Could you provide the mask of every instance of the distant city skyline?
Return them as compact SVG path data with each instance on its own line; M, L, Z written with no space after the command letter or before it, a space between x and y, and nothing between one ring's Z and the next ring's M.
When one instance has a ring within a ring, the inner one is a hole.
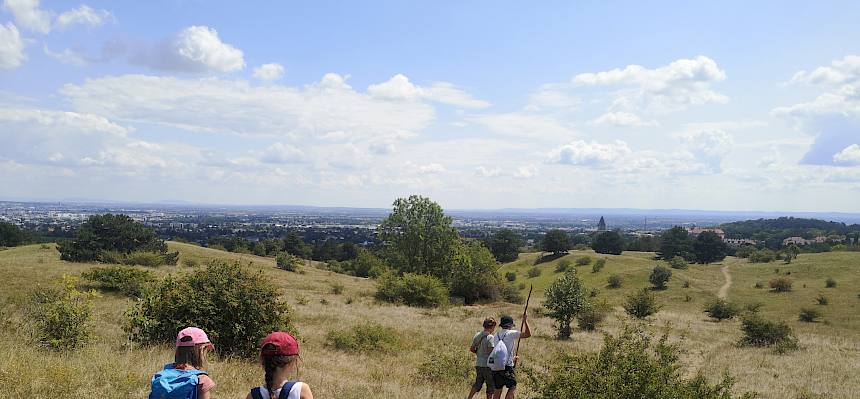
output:
M526 5L514 2L350 3L323 1L310 3L152 1L148 2L0 0L0 200L60 200L72 198L141 203L170 200L204 204L326 206L388 208L395 198L415 194L427 195L447 209L556 208L611 208L860 213L860 15L860 3L850 1L757 3L734 1L716 3L554 2Z

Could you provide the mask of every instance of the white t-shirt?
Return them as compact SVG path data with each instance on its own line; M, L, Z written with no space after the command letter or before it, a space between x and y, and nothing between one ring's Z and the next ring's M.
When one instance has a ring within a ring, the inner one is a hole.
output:
M286 399L300 399L301 395L302 388L303 382L296 382L290 390L289 394ZM260 392L263 399L271 399L267 387L264 385L260 387ZM281 388L277 388L279 389L274 390L274 398L278 398L281 392Z
M516 352L514 347L517 341L521 334L521 332L514 330L507 330L503 329L496 333L496 339L504 342L508 351L506 366L513 366L514 359L512 355Z

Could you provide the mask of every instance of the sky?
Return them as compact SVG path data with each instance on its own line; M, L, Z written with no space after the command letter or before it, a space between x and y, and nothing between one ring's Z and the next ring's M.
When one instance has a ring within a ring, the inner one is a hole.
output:
M175 0L130 1L0 0L0 200L86 199L135 202L176 201L215 204L388 207L395 198L413 194L427 195L447 208L624 208L860 212L860 2L689 2L553 1L537 2L475 1L255 2Z

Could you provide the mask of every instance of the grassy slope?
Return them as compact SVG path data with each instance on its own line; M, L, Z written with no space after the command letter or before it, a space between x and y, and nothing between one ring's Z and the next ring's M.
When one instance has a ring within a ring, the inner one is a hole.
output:
M702 303L713 297L724 281L718 265L693 265L689 270L675 271L668 289L657 294L665 308L650 321L654 332L668 326L674 338L686 336L683 346L688 350L683 359L689 373L702 372L717 379L725 370L738 377L738 389L760 391L765 398L792 398L806 391L826 394L833 398L849 398L860 390L860 382L854 377L860 369L858 307L860 303L860 254L834 253L802 256L793 264L750 265L735 259L727 260L735 280L728 297L743 302L762 301L765 316L788 320L799 336L805 349L782 357L764 349L735 348L740 333L738 321L710 323L701 312ZM296 307L296 323L301 333L303 353L302 378L311 384L317 397L363 398L405 398L409 397L462 398L468 388L465 375L462 385L428 384L416 381L413 370L421 361L422 349L441 343L444 350L462 353L483 317L518 312L519 306L500 304L429 311L373 303L373 282L305 267L306 275L275 270L273 259L226 253L185 244L169 243L184 258L206 259L219 258L237 259L262 269L285 289L286 299ZM122 314L130 301L112 294L96 299L96 340L85 349L71 354L56 354L26 345L27 332L16 328L16 314L7 307L1 316L12 320L0 329L0 392L11 397L26 397L49 391L61 396L120 398L146 396L150 375L173 356L170 347L141 348L128 344L121 331ZM36 245L0 251L0 301L17 298L29 291L34 284L48 284L65 273L76 274L94 265L59 262L57 251ZM591 273L591 266L577 267L588 287L600 287L600 297L619 305L624 295L647 284L647 275L656 263L649 254L627 253L621 256L608 256L607 266L599 273ZM373 321L397 329L408 343L403 351L392 355L352 355L325 347L326 332ZM558 350L595 350L601 343L601 334L577 332L569 342L554 341L550 319L533 319L536 337L523 346L525 363L535 366ZM252 362L222 359L211 362L209 372L219 385L214 394L215 398L243 397L249 387L260 384L263 375ZM555 261L539 265L543 272L537 279L524 278L538 255L524 253L518 261L502 266L502 271L517 271L517 281L535 284L535 303L539 305L543 290L555 277ZM773 294L752 288L756 281L765 281L774 276L774 268L792 272L796 291L785 294ZM808 324L796 322L799 307L809 305L820 291L832 300L824 309L828 323ZM622 275L625 285L616 291L605 288L606 277L614 273ZM603 330L614 331L627 319L617 308ZM339 296L329 293L333 282L345 284L345 292ZM824 279L829 276L839 281L836 289L824 289ZM160 267L159 274L188 270L180 267ZM597 256L589 251L569 254L571 260L583 255ZM297 305L298 297L308 298L308 305ZM690 280L690 289L680 287L683 280ZM348 297L355 301L347 306Z

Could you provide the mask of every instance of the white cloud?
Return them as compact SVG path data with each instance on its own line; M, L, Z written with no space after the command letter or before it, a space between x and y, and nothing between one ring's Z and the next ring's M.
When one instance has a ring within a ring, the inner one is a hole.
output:
M245 64L242 51L228 44L222 42L216 30L205 26L191 26L178 33L173 43L173 48L176 54L191 65L222 72L231 72L244 68Z
M68 48L58 52L51 51L45 44L43 50L45 54L57 60L62 63L77 66L84 66L88 64L88 62L84 55L74 50Z
M114 19L113 15L107 10L96 10L86 5L80 5L78 8L61 13L56 20L56 26L62 29L75 25L83 25L92 28L98 27Z
M498 177L501 173L501 169L498 167L492 167L478 166L475 170L475 175L481 177Z
M655 126L658 124L654 121L645 121L635 114L627 112L609 112L604 114L592 121L592 124L597 125L605 125L631 127L642 127Z
M426 87L419 86L414 84L405 76L401 74L397 74L385 82L368 86L367 92L372 96L385 99L417 101L422 99L465 108L484 108L490 105L488 102L476 99L466 92L447 82L438 82Z
M529 111L536 111L548 109L555 109L572 110L578 108L581 104L581 99L570 94L568 85L556 84L544 84L537 90L531 94L528 103L525 108Z
M423 174L436 174L441 173L446 171L446 168L442 165L438 163L430 163L423 165L417 165L416 169L418 173Z
M612 109L648 109L656 111L670 111L683 109L690 105L698 105L710 103L725 103L729 98L712 90L711 84L725 79L726 75L712 59L704 56L699 56L693 59L682 59L676 60L665 66L653 69L649 69L639 65L629 65L623 69L615 69L593 73L584 73L575 76L572 81L575 86L590 86L599 87L618 86L626 89L615 92Z
M796 83L823 84L841 84L855 82L860 80L860 56L856 55L847 55L843 59L832 61L830 66L821 66L809 72L805 71L799 71L792 77L791 82Z
M4 0L4 9L12 13L18 26L40 33L45 34L49 33L51 29L51 21L53 17L53 12L40 9L40 0Z
M561 146L551 151L548 155L548 162L553 163L573 165L592 166L604 166L612 163L632 153L627 143L617 140L608 144L602 144L594 141L590 142L580 140Z
M524 179L528 179L536 177L538 173L538 168L534 165L525 165L517 168L516 172L514 173L514 177Z
M466 120L484 126L492 132L500 135L534 139L564 140L576 136L575 130L570 126L552 116L525 112L512 112L510 113L470 115Z
M0 24L0 69L14 69L22 65L26 58L24 51L24 43L16 26L10 23L4 25Z
M686 148L697 162L707 166L711 172L720 172L723 158L730 153L734 145L734 141L731 135L721 130L704 130L682 135L680 137Z
M279 164L300 162L304 161L305 155L302 150L292 145L279 142L270 146L262 153L260 158L262 162Z
M279 80L283 77L284 73L284 68L282 65L275 63L268 63L260 66L254 69L253 76L254 77L263 81L270 82Z
M852 144L833 156L834 162L846 164L860 164L860 145L856 144Z
M394 143L390 141L384 141L380 142L376 142L369 144L368 150L372 153L378 155L385 155L394 153L396 151L396 147Z

